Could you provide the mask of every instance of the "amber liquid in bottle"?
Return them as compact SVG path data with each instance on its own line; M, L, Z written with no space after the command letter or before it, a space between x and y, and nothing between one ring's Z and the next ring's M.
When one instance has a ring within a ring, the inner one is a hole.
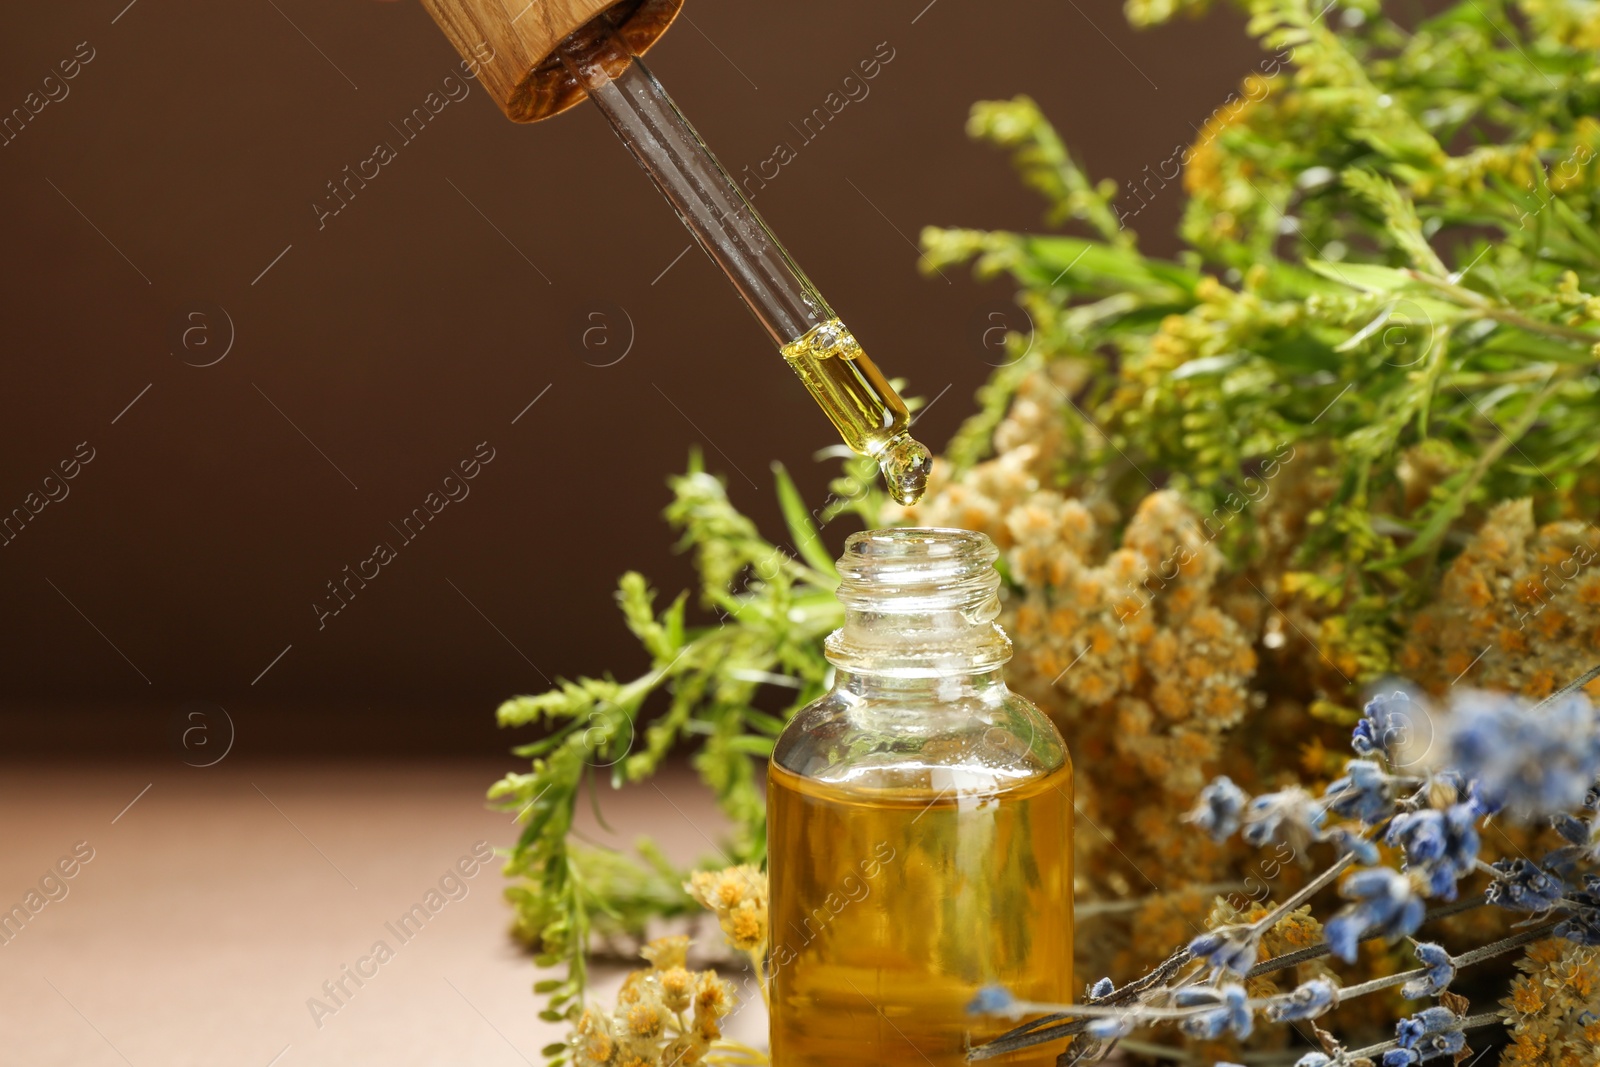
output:
M964 1066L966 1049L1012 1028L1016 1021L965 1013L976 991L998 983L1020 998L1058 1003L1072 1000L1072 919L1059 902L1071 899L1073 810L1070 762L998 793L967 795L953 782L944 789L865 790L853 782L848 791L772 766L769 772L769 851L787 858L771 885L772 1064L776 1067L878 1067L895 1064ZM1042 1046L993 1060L997 1065L1052 1065L1060 1047Z

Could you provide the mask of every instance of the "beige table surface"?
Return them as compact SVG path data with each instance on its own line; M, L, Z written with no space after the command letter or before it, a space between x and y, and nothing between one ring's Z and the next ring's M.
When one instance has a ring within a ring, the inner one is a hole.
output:
M0 911L10 911L78 841L93 849L93 858L0 951L0 1063L47 1067L302 1067L359 1064L512 1066L542 1063L538 1050L560 1034L536 1018L532 964L508 939L498 862L469 881L466 897L446 904L404 945L387 929L481 840L502 848L515 837L509 816L484 809L484 788L516 762L254 763L231 759L205 770L167 762L0 764ZM625 843L648 832L682 862L709 854L723 822L691 776L679 773L601 799L614 836L601 831L586 812L579 822L597 840ZM306 1002L383 939L395 956L318 1026ZM734 1021L737 1036L764 1044L759 1004Z

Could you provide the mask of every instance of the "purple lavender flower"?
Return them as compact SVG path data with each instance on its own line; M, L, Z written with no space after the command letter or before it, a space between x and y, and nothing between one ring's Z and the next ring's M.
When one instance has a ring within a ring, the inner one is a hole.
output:
M1572 916L1555 927L1554 934L1572 941L1580 945L1592 947L1600 946L1600 876L1588 875L1585 879L1585 889L1581 892L1569 893L1567 899L1573 907Z
M1018 1002L1016 998L1010 991L999 985L989 985L980 988L967 1005L966 1010L969 1015L981 1015L1008 1014L1015 1008Z
M1328 920L1324 932L1326 941L1333 953L1347 962L1355 962L1360 941L1369 936L1384 936L1392 939L1411 934L1420 926L1426 907L1406 876L1389 868L1374 867L1356 871L1343 882L1339 893L1353 903Z
M1245 988L1239 984L1227 984L1220 987L1190 987L1178 990L1174 996L1174 1004L1178 1007L1211 1006L1211 1009L1183 1019L1178 1025L1184 1032L1204 1040L1213 1039L1230 1032L1241 1038L1248 1037L1253 1030L1253 1015Z
M1426 974L1402 985L1401 994L1408 999L1420 999L1439 995L1450 985L1456 974L1457 968L1451 955L1438 944L1418 941L1415 945L1415 953L1419 962L1426 970Z
M1365 760L1352 760L1347 762L1344 776L1329 784L1324 794L1330 810L1344 817L1359 818L1365 825L1374 825L1390 815L1394 807L1388 776L1378 763Z
M1553 931L1554 936L1563 938L1584 947L1600 947L1600 910L1587 909L1558 924Z
M1426 1035L1442 1031L1454 1025L1458 1017L1446 1007L1434 1006L1423 1010L1415 1015L1401 1019L1397 1025L1396 1038L1402 1048L1415 1048Z
M1353 730L1352 747L1358 756L1367 757L1378 755L1391 761L1399 748L1407 741L1417 706L1408 693L1399 690L1375 696L1365 705L1363 717Z
M1092 1001L1102 1000L1112 995L1116 989L1110 977L1103 977L1092 985L1088 992L1088 998Z
M1580 866L1600 863L1600 816L1586 822L1566 814L1553 817L1552 823L1561 836L1573 844L1555 850L1545 856L1542 865L1559 874L1570 874Z
M1228 776L1219 776L1201 790L1194 808L1183 818L1205 830L1218 842L1225 840L1239 828L1241 811L1249 798Z
M1549 910L1560 902L1566 887L1559 877L1523 858L1498 861L1491 865L1499 876L1486 888L1486 898L1489 903L1508 910L1538 913Z
M1250 801L1243 814L1243 827L1241 835L1248 844L1259 847L1275 840L1281 840L1298 849L1303 848L1316 838L1325 819L1325 814L1320 804L1302 788L1294 786L1274 793L1263 794Z
M1191 941L1187 948L1192 957L1208 961L1215 970L1244 975L1255 965L1259 954L1259 935L1247 926L1232 926L1202 934Z
M1288 994L1274 998L1265 1009L1265 1013L1270 1020L1278 1022L1313 1019L1336 1007L1338 1002L1338 987L1331 981L1325 978L1316 978L1303 983Z
M1380 861L1380 854L1376 844L1368 838L1361 834L1344 827L1335 827L1323 834L1323 840L1333 845L1340 856L1354 854L1356 862L1364 866L1376 866Z
M1581 690L1532 708L1510 695L1471 691L1458 696L1446 724L1446 763L1475 781L1479 795L1487 805L1502 804L1511 815L1524 821L1579 808L1600 772L1600 729L1593 706Z
M1582 845L1588 843L1590 836L1590 825L1570 814L1564 812L1552 816L1552 826L1560 835L1573 844Z
M1385 1067L1402 1067L1447 1055L1453 1055L1465 1048L1465 1036L1457 1027L1460 1018L1445 1007L1437 1006L1425 1009L1413 1016L1400 1020L1396 1031L1399 1048L1386 1052L1382 1061Z
M1383 1067L1404 1067L1444 1056L1453 1056L1466 1047L1465 1035L1457 1029L1425 1037L1415 1048L1396 1048L1385 1052L1382 1062Z
M1477 812L1470 803L1459 803L1442 812L1430 809L1400 814L1393 819L1385 838L1386 843L1401 847L1406 857L1406 869L1419 871L1425 884L1425 896L1455 900L1458 879L1473 872L1481 843L1476 824Z

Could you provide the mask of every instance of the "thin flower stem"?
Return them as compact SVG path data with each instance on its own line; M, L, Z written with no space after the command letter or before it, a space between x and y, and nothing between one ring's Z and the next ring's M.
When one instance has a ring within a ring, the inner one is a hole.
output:
M1092 902L1077 906L1074 914L1079 918L1136 910L1148 904L1153 897L1140 897L1131 899L1100 902ZM1196 886L1184 891L1197 894L1214 895L1246 889L1245 883L1235 881Z
M1504 954L1548 936L1558 923L1553 921L1543 925L1474 949L1452 958L1454 965L1459 968L1467 967ZM1339 989L1340 1002L1356 997L1404 983L1412 979L1424 976L1428 968L1418 968L1409 971L1374 979L1364 983Z
M1407 274L1417 281L1437 290L1459 305L1473 309L1488 318L1530 332L1588 344L1600 343L1600 336L1578 329L1531 319L1508 307L1495 303L1483 295L1453 282L1414 270L1406 270Z
M1061 1004L1019 1001L1010 1009L1017 1014L1039 1011L1051 1011L1083 1018L1104 1018L1121 1016L1136 1012L1139 1017L1162 1021L1183 1019L1214 1009L1215 1005L1207 1004L1183 1008L1161 1007L1142 1005L1132 1008L1125 1005L1100 1004L1096 1005L1078 1004L1065 1005Z
M770 1061L765 1053L737 1041L725 1037L719 1039L713 1044L702 1062L730 1067L737 1065L750 1065L750 1067L765 1067Z
M1458 968L1470 966L1511 950L1543 939L1550 935L1559 923L1558 919L1493 943L1473 949L1452 958Z
M1111 996L1092 1002L1098 1004L1126 1004L1141 993L1164 983L1184 965L1192 960L1187 948L1180 948L1149 973L1112 992ZM1018 1037L1044 1026L1070 1017L1068 1013L1057 1012L1024 1023L992 1040L990 1044Z
M1567 696L1581 689L1600 675L1600 664L1596 664L1577 679L1553 693L1529 709L1530 712L1539 710L1557 700Z
M1462 1018L1454 1025L1441 1032L1472 1029L1498 1023L1503 1025L1507 1022L1501 1012L1487 1012ZM1382 1043L1345 1054L1348 1060L1354 1060L1364 1058L1370 1059L1382 1053L1400 1047L1397 1040Z
M1600 340L1594 334L1581 330L1553 324L1539 322L1508 309L1494 307L1483 310L1483 314L1490 319L1534 333L1541 333L1554 337L1582 343L1593 344Z
M1426 972L1425 967L1376 979L1338 990L1341 1004L1346 998L1352 998L1399 985L1414 978L1423 976Z
M1302 905L1323 888L1330 884L1356 861L1355 853L1348 853L1297 892L1292 895L1261 919L1249 925L1255 934L1261 934L1273 927L1286 916Z
M764 1005L770 1015L771 1007L771 1001L768 978L765 970L762 950L757 950L746 953L753 967L756 983L761 993Z

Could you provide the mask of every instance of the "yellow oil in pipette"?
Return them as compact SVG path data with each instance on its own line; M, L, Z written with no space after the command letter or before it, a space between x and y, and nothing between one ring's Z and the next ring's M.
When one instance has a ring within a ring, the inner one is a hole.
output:
M829 319L783 347L782 354L848 445L855 452L872 457L878 463L891 496L900 504L914 504L923 494L931 464L931 452L908 434L910 415L905 405L839 318Z

